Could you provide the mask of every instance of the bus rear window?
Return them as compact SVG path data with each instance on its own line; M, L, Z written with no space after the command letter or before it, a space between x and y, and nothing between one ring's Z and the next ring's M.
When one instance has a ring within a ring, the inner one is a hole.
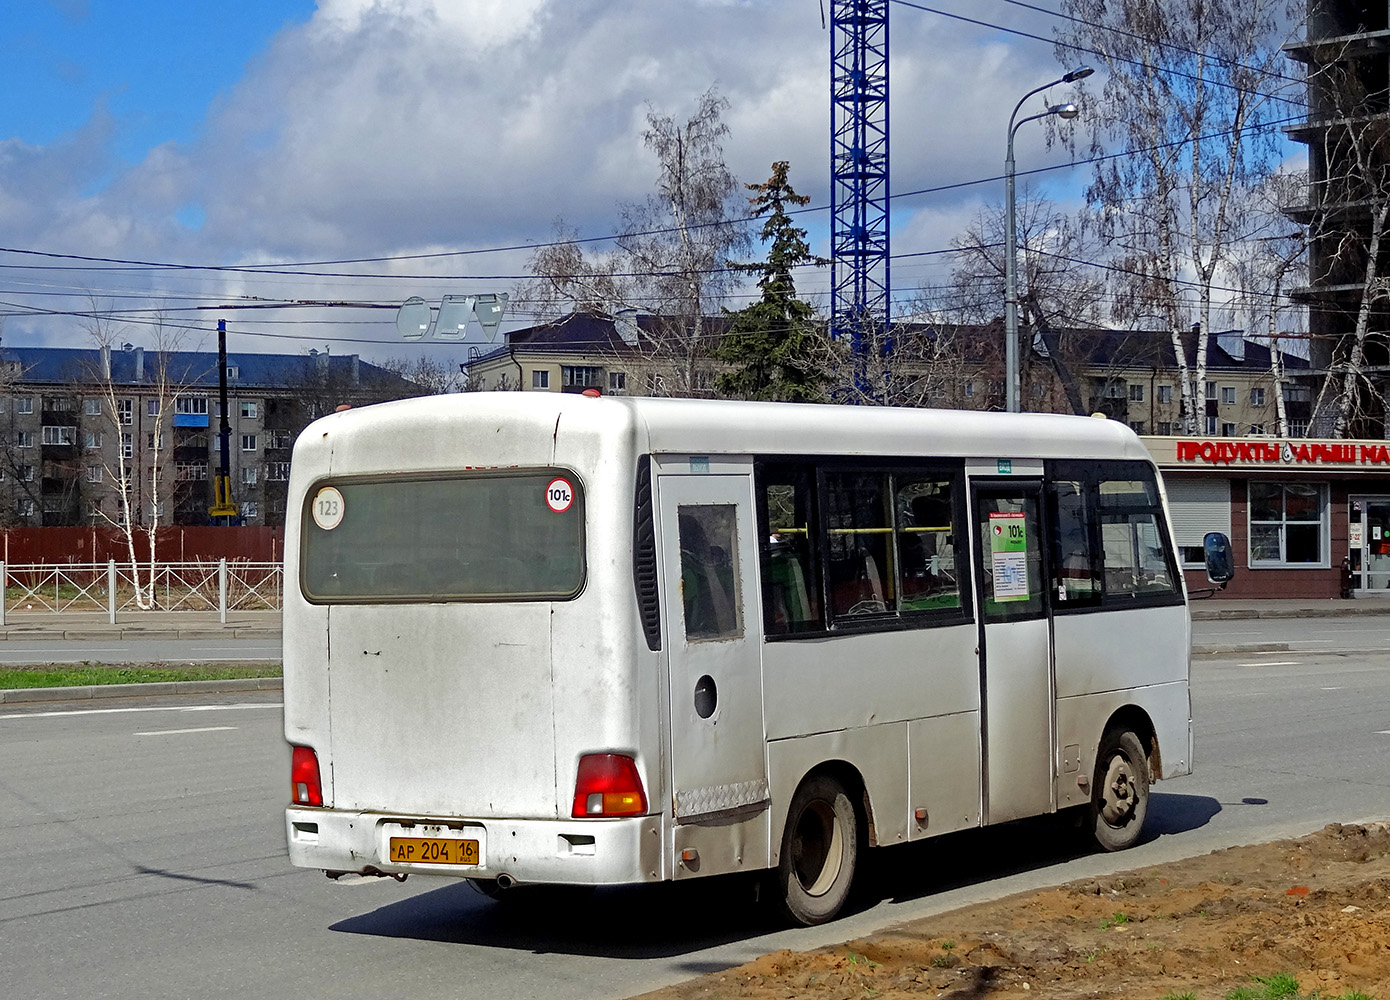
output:
M307 496L302 518L301 587L306 598L317 603L484 601L569 599L578 593L584 581L584 501L578 477L562 469L321 483Z

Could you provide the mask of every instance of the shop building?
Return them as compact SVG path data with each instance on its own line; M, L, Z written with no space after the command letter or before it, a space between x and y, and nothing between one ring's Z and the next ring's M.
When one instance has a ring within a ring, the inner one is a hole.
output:
M1289 598L1390 597L1390 441L1187 437L1143 438L1164 476L1177 548L1190 590L1208 586L1203 568L1201 545L1205 533L1218 530L1231 537L1238 575L1217 597L1240 598Z

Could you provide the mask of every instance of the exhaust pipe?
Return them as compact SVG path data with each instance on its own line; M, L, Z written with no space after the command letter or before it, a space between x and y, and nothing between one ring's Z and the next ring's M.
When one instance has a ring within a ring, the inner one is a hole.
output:
M517 882L514 877L506 873L500 873L496 879L496 883L499 890L508 890L516 886Z

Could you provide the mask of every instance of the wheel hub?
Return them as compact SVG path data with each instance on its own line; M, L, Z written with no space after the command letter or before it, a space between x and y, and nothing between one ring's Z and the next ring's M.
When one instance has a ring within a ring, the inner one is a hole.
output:
M1110 762L1102 786L1102 803L1101 814L1105 821L1114 827L1127 822L1134 812L1136 796L1135 791L1135 773L1124 755L1116 755Z

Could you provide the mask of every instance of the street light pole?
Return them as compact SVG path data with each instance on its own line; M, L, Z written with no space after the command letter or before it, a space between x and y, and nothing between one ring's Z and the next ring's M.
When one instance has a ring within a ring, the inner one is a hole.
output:
M1019 111L1029 98L1057 84L1074 82L1089 76L1094 72L1090 67L1082 66L1049 83L1029 91L1018 102L1010 116L1007 137L1005 172L1006 215L1005 226L1005 351L1006 373L1006 408L1008 412L1020 412L1020 372L1016 260L1017 246L1015 214L1015 173L1014 140L1017 129L1024 123L1055 115L1068 120L1076 117L1079 112L1074 104L1051 105L1044 112L1015 121Z

